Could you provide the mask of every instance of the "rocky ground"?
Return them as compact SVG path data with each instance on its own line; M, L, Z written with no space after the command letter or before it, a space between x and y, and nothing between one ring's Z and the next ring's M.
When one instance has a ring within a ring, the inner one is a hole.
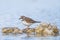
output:
M41 23L34 28L28 28L22 29L22 30L17 27L6 27L2 28L2 35L10 35L11 34L15 35L22 34L20 35L27 34L27 36L32 36L30 35L37 36L58 36L59 34L59 27L58 29L56 25L53 25L49 23Z

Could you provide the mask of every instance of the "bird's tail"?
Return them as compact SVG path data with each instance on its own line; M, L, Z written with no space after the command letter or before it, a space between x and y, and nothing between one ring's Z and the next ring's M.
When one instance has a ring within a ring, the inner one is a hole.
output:
M41 23L41 21L35 21L35 23Z

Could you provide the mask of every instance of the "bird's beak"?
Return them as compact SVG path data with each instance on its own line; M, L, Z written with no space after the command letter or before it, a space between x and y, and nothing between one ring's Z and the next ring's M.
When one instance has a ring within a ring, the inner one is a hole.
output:
M20 17L19 20L21 19Z

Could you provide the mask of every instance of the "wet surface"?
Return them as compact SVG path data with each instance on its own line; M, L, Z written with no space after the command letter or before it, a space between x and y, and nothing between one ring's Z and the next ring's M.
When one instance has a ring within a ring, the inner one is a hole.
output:
M29 38L26 34L20 35L2 35L0 34L1 35L0 38L2 40L59 40L60 38L60 36L49 36L43 37L39 36L41 37L35 36L29 36Z

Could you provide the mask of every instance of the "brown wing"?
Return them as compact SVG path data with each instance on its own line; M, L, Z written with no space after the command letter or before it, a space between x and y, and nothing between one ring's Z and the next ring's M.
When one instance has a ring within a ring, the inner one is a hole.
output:
M36 22L32 19L27 17L26 16L25 21L27 21L27 23L34 23Z

